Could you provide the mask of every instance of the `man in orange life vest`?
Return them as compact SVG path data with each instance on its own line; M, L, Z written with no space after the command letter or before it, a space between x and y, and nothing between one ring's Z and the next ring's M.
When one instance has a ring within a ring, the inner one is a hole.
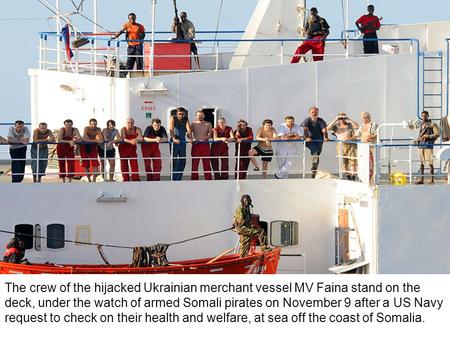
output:
M145 29L143 25L136 22L136 14L130 13L128 16L128 22L123 25L121 30L114 35L112 39L115 39L121 35L122 33L126 32L126 39L128 42L128 46L127 53L128 57L127 62L127 70L133 70L135 62L137 70L143 70L143 45L142 41L135 41L138 40L143 40L145 37Z
M367 8L368 14L360 17L355 23L357 27L363 34L363 39L364 53L367 54L378 54L379 52L378 43L379 42L373 39L377 39L377 35L376 31L380 29L381 26L380 21L383 18L376 17L378 16L373 15L375 9L373 5L369 5Z
M6 245L6 249L4 253L3 261L9 263L16 263L14 264L26 263L27 261L23 259L25 255L25 249L23 241L22 241L17 238L12 238L8 244Z
M322 61L325 50L325 40L329 34L329 29L330 27L325 19L319 16L317 8L312 7L310 11L310 16L305 26L307 41L305 41L299 46L295 52L294 56L291 61L291 63L298 63L303 55L307 53L310 49L312 52L314 61Z

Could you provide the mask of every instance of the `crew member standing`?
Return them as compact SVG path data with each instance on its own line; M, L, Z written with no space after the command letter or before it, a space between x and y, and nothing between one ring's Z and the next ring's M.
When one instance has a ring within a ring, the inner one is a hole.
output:
M425 164L428 163L430 167L430 175L431 177L430 184L434 184L433 147L435 140L439 138L440 134L439 128L436 123L432 122L429 118L429 112L424 110L421 114L422 119L422 123L419 132L419 136L416 142L419 146L418 149L420 161L420 180L415 183L418 184L424 184L424 176Z
M357 27L363 34L363 38L364 54L378 54L379 52L378 41L373 39L378 39L376 31L380 29L381 25L379 20L383 19L378 17L373 14L375 9L373 5L367 6L368 14L360 17L355 23Z
M127 70L133 70L135 64L136 62L136 70L143 70L143 45L142 41L136 41L139 40L143 40L145 37L145 29L143 25L136 22L136 14L130 13L128 16L128 22L124 24L121 30L114 35L113 39L119 37L122 33L126 32L126 39L128 43L127 54L128 55L127 62Z
M292 57L291 63L298 63L303 55L311 50L313 55L313 61L322 61L325 50L325 41L329 33L329 29L330 27L325 19L319 16L317 8L313 7L310 11L310 16L305 26L307 41L305 41L299 46L295 52L293 59Z
M184 40L190 41L191 49L191 53L194 54L194 59L197 65L198 69L200 69L200 63L199 59L197 46L193 40L195 40L195 26L191 21L187 19L187 13L183 11L180 14L180 19L177 17L175 17L172 25L171 30L173 33L177 33L177 39L181 38ZM179 33L179 27L182 30Z

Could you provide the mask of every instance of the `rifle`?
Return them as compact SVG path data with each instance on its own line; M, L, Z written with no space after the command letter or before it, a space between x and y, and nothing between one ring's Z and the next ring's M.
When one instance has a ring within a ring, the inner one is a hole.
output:
M175 26L176 40L184 40L184 36L183 32L181 28L181 24L180 20L178 16L178 12L176 0L173 0L174 9L175 13L174 21L175 23L174 28Z
M384 19L381 17L370 22L363 26L359 27L359 29L363 34L364 32L364 31L368 29L371 30L376 30L374 26L373 26L375 23L380 21Z

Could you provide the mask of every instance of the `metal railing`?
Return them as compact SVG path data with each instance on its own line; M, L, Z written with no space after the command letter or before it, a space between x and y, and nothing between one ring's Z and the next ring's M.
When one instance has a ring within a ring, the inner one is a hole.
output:
M177 172L174 167L178 161L184 162L179 173L184 175L201 174L209 174L211 179L233 179L237 180L259 178L262 171L254 171L250 162L250 157L241 151L241 147L247 143L257 143L257 141L249 141L240 143L228 143L236 149L228 149L228 156L217 156L208 154L207 156L174 156L174 143L170 142L160 143L161 156L144 157L139 151L136 157L124 157L116 156L108 159L105 146L99 157L90 157L80 158L74 151L73 156L65 158L58 158L54 146L58 143L48 142L30 143L38 148L35 156L16 159L15 162L36 163L30 174L27 170L12 175L37 177L46 175L60 178L59 167L56 161L83 161L96 161L99 168L103 161L102 169L95 172L91 171L92 163L86 168L80 167L71 172L65 171L66 176L77 176L98 175L107 180L109 176L127 175L147 179L153 175L159 176L166 180L175 180L174 176ZM367 184L380 184L391 183L392 173L392 167L409 179L407 183L412 184L418 175L418 154L413 150L424 146L409 143L391 144L387 145L379 144L371 144L366 148L359 147L362 143L354 141L331 141L323 143L323 149L320 166L317 168L321 178L332 177L343 179L347 176L354 176ZM274 150L273 160L267 170L268 178L276 178L275 174L280 173L282 160L290 162L289 167L283 171L292 179L301 179L310 178L312 173L312 157L308 149L308 142L302 140L296 141L273 140ZM373 164L369 164L370 169L374 171L374 181L367 177L359 177L360 170L349 169L348 160L356 162L363 160L369 162L373 154ZM219 170L209 169L188 169L194 160L206 160L211 164L211 160L228 160L228 165L223 167L219 166ZM354 144L359 148L357 157L346 155L342 150L338 151L335 146L341 147L345 144ZM115 165L126 161L130 169L122 170L128 166L122 167L120 171L110 171L108 160L114 161ZM278 147L281 143L295 145L291 153L279 154ZM44 144L51 147L48 157L40 158L39 146ZM435 178L442 178L444 175L442 166L436 166ZM90 144L96 147L99 143L85 142L77 142L77 146ZM450 144L435 144L434 148L450 148ZM186 155L193 145L187 142L181 145L186 146ZM387 156L381 151L394 151L396 156ZM41 164L47 168L47 160L51 170L40 171ZM147 167L144 161L156 161L160 161L160 164L151 163ZM212 145L222 143L211 141L203 144ZM156 147L155 143L140 142L141 146L145 144L152 144ZM236 150L236 155L229 155L232 150ZM218 177L220 172L227 175Z
M287 58L291 58L295 49L295 44L307 41L318 41L306 39L267 39L199 38L193 40L178 40L156 39L155 43L161 44L174 43L196 43L200 51L199 56L204 61L208 61L209 65L200 69L190 69L194 57L190 54L154 54L155 64L151 64L150 59L151 40L129 40L133 42L139 42L146 46L147 54L130 57L143 59L146 68L152 75L154 70L159 73L165 73L199 71L207 71L223 69L227 69L228 65L221 67L221 61L223 56L228 53L235 57L264 58L275 58L279 60L279 64L284 64ZM63 70L63 67L69 67L68 70L78 73L82 72L92 74L106 73L106 63L103 59L115 62L116 77L120 76L121 67L127 54L126 50L127 40L112 40L103 34L94 36L86 33L89 44L83 47L74 50L74 62L57 63L61 58L56 57L52 59L48 54L53 53L57 56L66 51L62 47L59 51L56 44L50 44L51 41L62 41L62 35L51 32L41 32L40 36L39 55L39 68L44 69L52 69ZM419 39L353 39L327 39L328 42L342 43L346 51L342 53L326 53L322 55L326 57L346 58L351 57L368 56L364 54L349 53L350 44L360 44L364 41L373 40L380 42L393 42L406 44L408 53L420 52ZM279 45L279 53L273 54L273 52L253 54L236 54L236 47L242 43L253 43L262 44L274 43ZM157 69L158 62L165 60L189 60L189 67L169 69L169 68ZM240 33L240 31L218 31L222 34L233 34ZM137 71L129 70L121 70L125 73ZM287 54L286 49L288 45L291 50ZM201 53L209 49L210 53Z

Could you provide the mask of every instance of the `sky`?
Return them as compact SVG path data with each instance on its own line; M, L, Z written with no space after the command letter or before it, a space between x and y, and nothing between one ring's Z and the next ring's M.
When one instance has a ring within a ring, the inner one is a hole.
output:
M0 63L2 78L0 82L0 124L20 119L30 121L29 79L27 73L28 68L37 68L38 56L38 31L53 31L55 27L55 20L49 18L52 14L36 0L10 1L1 0L0 23L0 44L1 48ZM383 17L385 24L397 24L450 20L449 0L430 0L425 3L418 0L374 0L369 2L376 6L376 14ZM128 12L136 12L139 22L144 24L149 31L151 24L151 0L98 0L99 8L98 23L110 31L117 31L126 20ZM218 16L221 0L177 0L178 8L188 12L189 19L195 23L197 30L215 30L218 20ZM222 14L219 23L219 30L244 30L258 1L259 0L223 0ZM326 18L331 27L331 37L339 37L343 27L341 0L307 0L307 7L317 7L320 15ZM156 25L157 30L169 30L174 13L172 0L157 0L158 11ZM367 0L350 0L350 22L354 22L364 12L367 5ZM92 30L92 24L79 17L73 20L81 30ZM84 0L84 15L92 17L92 0ZM70 0L60 0L64 13L74 10ZM82 0L73 0L76 4ZM52 4L55 0L49 0Z

